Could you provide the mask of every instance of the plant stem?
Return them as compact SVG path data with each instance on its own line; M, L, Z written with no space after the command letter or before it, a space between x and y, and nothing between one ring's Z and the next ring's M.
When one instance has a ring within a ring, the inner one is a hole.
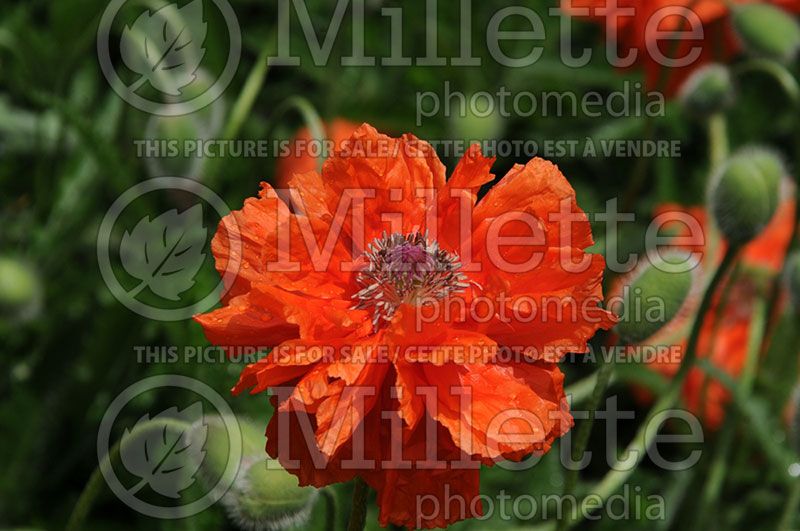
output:
M626 189L620 202L622 212L626 212L630 211L634 204L648 175L649 166L652 157L640 157L636 162ZM660 68L656 84L655 91L663 93L667 88L669 84L670 69L666 68ZM656 131L656 125L652 115L648 113L645 115L644 140L651 140L655 137ZM670 56L674 56L679 48L680 42L680 38L674 38L671 44L669 52ZM680 33L686 29L687 21L681 21L681 25L673 31L673 35L677 37ZM694 10L694 6L699 3L699 0L692 0L686 7Z
M734 69L734 73L740 76L752 72L760 72L771 76L781 87L783 91L790 99L793 106L800 106L800 85L790 71L783 65L771 59L757 58L746 61Z
M734 404L748 426L748 432L762 448L765 456L773 465L779 473L778 479L788 485L794 483L794 478L788 473L790 469L797 461L797 455L787 449L775 435L775 427L770 425L769 419L764 416L763 411L754 406L752 402L744 399L737 383L730 375L706 359L702 359L697 364L700 369L720 382L726 390L730 392L733 399Z
M257 97L260 93L267 76L269 70L268 59L272 51L272 46L269 44L263 47L253 67L246 80L242 89L229 114L229 117L223 131L223 138L229 139L233 139L237 137L246 119L250 116L252 108Z
M608 386L614 369L613 358L605 360L602 354L598 358L600 366L596 373L596 379L593 392L588 407L588 418L580 425L572 453L573 460L581 459L586 449L594 422L597 410ZM578 478L579 469L576 467L568 471L561 499L566 499L573 494ZM559 521L558 530L562 531L568 528L570 518L564 518Z
M794 528L792 526L800 507L800 478L796 478L792 486L788 500L783 512L778 528L779 531L789 531Z
M696 316L692 326L683 360L669 387L652 408L624 453L629 456L633 455L634 463L622 469L611 469L593 491L593 498L605 501L626 481L643 458L644 453L651 444L657 433L655 429L648 429L654 421L659 420L665 411L673 407L677 403L685 380L695 361L698 342L705 316L710 308L715 293L719 285L736 260L739 249L731 246L726 251L722 261L713 276L704 294ZM575 521L567 522L567 528L581 520L587 511L583 503Z
M717 113L709 117L707 125L708 129L709 151L709 157L712 171L716 170L725 160L728 156L729 152L729 144L727 134L727 122L724 114Z
M779 321L781 310L780 305L781 279L785 278L787 265L786 257L784 257L783 263L780 274L775 276L771 281L770 292L768 300L768 306L769 310L767 326L767 331L762 340L761 352L765 355L769 345L769 341ZM800 227L800 183L795 177L795 191L794 200L795 204L794 221L787 251L787 255L793 251L797 250L800 246L798 239ZM800 127L795 126L794 143L795 160L800 160Z
M716 453L713 460L704 489L701 501L701 509L697 512L698 522L697 529L702 529L711 513L711 509L720 495L728 468L727 464L733 441L738 414L728 408L725 423L720 434ZM759 298L754 305L752 322L751 320L746 362L739 380L739 388L743 399L747 400L751 392L754 380L767 318L767 304ZM705 374L705 381L709 381L710 377Z
M101 491L104 483L104 478L102 472L102 467L111 467L112 461L119 457L123 439L119 439L109 450L102 460L92 473L79 498L71 514L65 529L67 531L77 531L84 528L84 523L90 511L95 500ZM131 431L129 437L124 440L128 442L134 440L139 434L156 428L171 427L184 431L191 427L191 424L175 419L153 419L135 426Z
M318 113L312 103L302 96L296 95L290 97L274 108L272 113L267 122L267 134L271 134L272 130L284 113L293 109L297 111L302 117L307 127L312 139L322 146L326 138L326 134L324 125ZM321 171L324 158L321 154L317 159L317 171Z
M727 470L727 466L734 436L736 423L730 410L719 435L716 451L713 458L702 493L700 507L696 514L696 529L702 530L711 514L711 508L718 498L723 486Z
M362 478L356 477L354 481L354 487L351 512L348 527L348 531L363 531L365 524L367 508L367 502L368 486Z
M596 387L599 375L599 371L581 379L565 388L565 394L571 397L571 406L573 407L591 398L593 392ZM615 379L614 375L612 374L608 383L611 384Z
M256 100L262 89L269 70L268 58L272 52L272 39L270 38L261 50L248 76L240 93L232 107L222 133L222 139L233 140L237 138L245 121L249 117ZM204 171L206 184L210 183L217 178L216 174L221 164L217 159L211 159Z

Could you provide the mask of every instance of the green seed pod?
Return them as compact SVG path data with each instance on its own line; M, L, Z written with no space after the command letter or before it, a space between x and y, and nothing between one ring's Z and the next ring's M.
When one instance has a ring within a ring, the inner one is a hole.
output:
M25 321L35 317L41 306L41 286L39 280L32 267L15 258L9 257L0 257L0 315L10 320Z
M775 6L764 3L749 3L737 5L733 8L733 25L746 51L755 56L770 58L786 63L790 62L795 58L800 47L800 25L791 14Z
M780 172L775 165L775 161L766 150L756 151L752 148L740 151L729 159L711 179L709 191L709 203L710 210L721 232L731 245L741 245L748 242L761 232L771 219L778 205L780 178L775 178Z
M714 63L702 67L693 72L682 85L679 92L679 100L682 106L690 115L703 118L725 110L732 106L735 100L735 92L730 69L722 64Z
M616 331L625 342L632 344L638 344L653 336L657 332L680 315L692 296L695 282L695 271L685 266L676 267L677 264L685 264L688 255L682 252L674 251L653 262L645 262L639 269L632 273L630 282L626 283L622 290L622 301L623 306L619 321L616 326Z
M221 500L231 519L242 529L260 529L277 530L300 524L307 520L318 494L317 488L309 487L299 487L297 478L285 470L264 452L265 438L262 430L249 420L238 419L242 437L242 459L235 481ZM209 486L214 485L226 466L230 454L229 437L222 418L206 417L204 425L197 424L192 428L191 438L205 438L205 456L200 469L200 478Z

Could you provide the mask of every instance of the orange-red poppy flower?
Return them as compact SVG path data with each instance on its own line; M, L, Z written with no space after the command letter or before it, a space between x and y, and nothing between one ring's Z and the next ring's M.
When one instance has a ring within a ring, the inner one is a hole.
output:
M493 179L490 168L494 160L482 156L478 146L472 146L447 181L444 167L430 145L410 135L391 139L365 124L317 172L294 173L289 182L296 204L289 208L265 182L259 195L224 219L211 245L219 271L226 271L231 260L242 262L222 308L196 317L211 342L227 346L273 345L269 355L245 368L233 392L274 390L274 412L267 429L267 451L306 485L321 486L359 476L377 491L381 522L416 527L439 527L480 513L479 464L543 453L573 425L557 362L568 352L586 352L588 339L600 328L610 328L616 319L600 306L604 258L583 251L593 243L589 224L576 202L574 191L556 166L539 158L515 167L478 202L478 189ZM242 241L240 254L227 242L238 235Z
M674 95L681 84L697 67L710 62L726 62L740 51L741 46L730 21L728 2L723 0L615 0L562 0L561 7L565 12L601 23L609 30L607 38L616 38L619 57L625 57L634 50L637 55L634 65L644 68L647 86L650 90L661 89L668 95ZM693 11L703 30L702 39L691 38L689 32L691 27L687 21L685 9ZM692 58L693 49L699 49L698 57L685 66L664 66L658 55L671 59ZM769 3L793 12L800 12L800 0L770 0ZM677 41L663 37L674 31L687 32ZM730 0L735 3L746 3L751 0Z
M289 143L285 155L278 158L276 164L276 174L275 178L276 188L281 189L288 188L290 180L293 174L317 170L318 158L315 154L324 152L328 146L311 146L310 143L314 140L308 127L299 129ZM326 140L331 143L334 150L340 148L343 142L350 137L359 125L344 119L336 118L324 124Z
M746 361L752 314L756 298L763 296L746 275L740 275L724 285L718 293L709 312L704 318L698 345L698 357L708 359L715 365L733 377L738 377ZM718 263L724 250L724 242L718 240L708 228L707 212L699 207L683 207L672 204L659 206L656 212L660 219L667 222L664 226L668 234L683 238L676 247L702 254L700 267L707 273ZM740 259L743 265L761 268L773 274L780 272L790 243L794 219L794 199L785 198L781 203L771 221L761 234L743 248ZM697 367L690 371L683 389L683 398L687 407L701 418L709 429L714 430L721 425L730 394L721 383L712 378L706 378L706 373ZM643 343L649 345L665 345L678 346L681 354L686 346L688 334L699 304L699 297L693 297L678 317ZM679 357L675 359L658 358L647 365L668 378L674 375L680 363ZM696 220L701 232L692 232L686 224L686 215ZM648 394L639 392L644 398Z

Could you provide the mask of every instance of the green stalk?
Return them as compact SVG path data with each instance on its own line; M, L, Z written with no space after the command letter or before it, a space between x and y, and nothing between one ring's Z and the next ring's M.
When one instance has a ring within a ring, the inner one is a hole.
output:
M702 529L708 518L715 503L720 495L728 468L727 464L734 437L736 424L738 415L728 407L725 423L720 434L717 450L713 460L703 492L700 509L697 513L698 519L697 529ZM767 304L759 298L755 304L748 342L747 360L739 380L739 386L742 398L747 400L752 390L767 318ZM706 374L705 381L711 379Z
M321 118L311 102L304 97L295 95L288 98L275 108L268 121L267 132L269 134L282 116L288 111L294 109L301 115L306 125L313 140L322 145L326 138L325 128ZM317 170L321 171L324 160L321 155L317 161Z
M684 358L668 389L659 399L650 411L626 450L626 456L634 452L636 456L636 465L640 464L646 450L652 443L657 430L647 429L664 411L673 407L677 404L683 384L696 359L697 344L704 319L711 305L715 293L722 280L735 262L739 249L730 246L726 251L722 261L713 276L704 294L699 308L691 329ZM630 476L635 468L634 466L624 470L610 470L596 487L592 494L604 501L620 488ZM587 510L583 502L575 521L568 522L567 529L582 519Z
M758 72L766 74L773 78L780 86L787 97L791 100L792 104L796 107L800 104L800 85L790 71L783 65L773 60L764 58L754 58L743 63L734 70L735 74L741 75L753 72Z
M721 113L717 113L709 117L707 124L709 143L709 157L711 164L712 171L719 167L726 159L729 153L729 145L727 131L727 121L725 115Z
M574 407L578 404L582 403L590 398L593 394L593 392L596 387L598 378L600 375L598 371L570 385L565 388L565 394L571 397L571 406ZM612 374L609 381L609 385L614 382L615 378L613 374Z
M626 189L620 202L622 211L629 212L633 206L639 193L647 178L651 157L640 157L636 162ZM656 131L656 125L652 115L647 113L645 117L644 134L643 136L645 140L651 140L655 137ZM670 69L666 68L661 68L657 79L655 91L663 93L667 88L669 80ZM681 40L679 38L675 38L671 44L669 52L671 57L678 51ZM683 20L680 27L675 29L672 35L676 37L683 31L686 29L686 24ZM699 2L699 0L692 0L686 7L692 10Z
M790 115L792 111L796 116L800 105L800 85L794 75L783 65L773 60L762 58L755 58L743 63L733 71L739 76L753 72L763 73L771 77L780 86L784 93L791 101ZM766 351L768 340L777 324L779 313L778 305L780 292L779 277L772 279L768 305L769 311L767 325L767 332L764 336L762 343L762 353ZM800 208L796 207L795 212L795 222L793 227L789 250L797 249L800 244L798 240L798 225L800 225ZM800 159L800 128L796 124L794 128L795 157ZM800 200L800 184L796 180L795 195L796 202Z
M797 461L797 457L787 450L774 435L762 412L753 406L752 402L744 399L738 385L729 374L713 364L707 359L702 359L697 364L700 369L720 382L732 395L737 410L748 426L748 432L762 448L766 456L775 468L776 471L780 472L779 479L790 486L795 479L787 474L787 470Z
M110 467L113 461L119 458L123 439L119 439L104 457L102 462L95 468L83 490L71 514L65 529L67 531L78 531L84 528L84 523L90 511L95 500L102 490L105 481L101 471L103 467ZM131 431L126 441L133 441L139 434L159 428L171 427L184 431L191 427L191 424L175 419L152 419L135 426Z
M361 477L356 477L354 481L354 487L350 519L348 525L348 531L363 531L365 526L367 507L367 501L368 487L365 481Z
M761 350L763 355L767 353L769 340L778 324L781 310L780 305L781 283L781 279L785 278L786 272L787 262L784 256L783 264L780 273L770 280L770 290L768 300L768 305L769 311L767 325L767 331L762 340ZM799 235L800 237L800 222L800 183L795 178L795 217L792 229L789 246L787 250L787 255L800 247ZM800 160L800 128L796 127L795 132L795 156L796 160Z
M272 39L268 39L258 56L255 63L246 80L242 89L232 107L222 133L222 139L233 140L237 138L246 119L250 115L258 95L263 87L269 70L268 59L272 52ZM219 163L216 158L210 160L207 164L205 174L207 184L212 182L219 167Z
M596 379L593 392L587 408L589 416L581 425L578 431L572 453L573 460L581 459L586 449L594 422L597 410L608 386L614 369L613 357L607 361L601 354L598 359L600 366L596 373ZM568 471L561 499L566 499L572 495L577 484L579 469L575 468ZM558 525L558 531L567 529L569 522L569 518L563 518Z
M790 531L795 528L793 527L793 523L796 519L796 515L800 509L800 479L796 478L792 486L788 500L783 512L778 528L779 531Z
M252 108L258 95L261 91L269 70L268 59L271 53L271 45L266 45L261 51L252 69L247 78L241 91L230 112L228 120L223 131L223 138L229 139L233 139L237 137L245 120L250 116Z
M730 150L727 127L727 120L724 113L716 113L708 118L706 123L708 138L708 153L710 164L710 169L709 176L724 164L729 155ZM716 332L721 318L720 313L727 303L728 293L724 293L722 303L718 306L717 314L714 318L714 336L716 336ZM706 399L709 382L709 376L705 375L701 387L701 404L706 404ZM699 413L701 421L705 421L707 409L704 405ZM738 272L738 267L731 276L731 283ZM716 231L716 227L712 224L709 229Z

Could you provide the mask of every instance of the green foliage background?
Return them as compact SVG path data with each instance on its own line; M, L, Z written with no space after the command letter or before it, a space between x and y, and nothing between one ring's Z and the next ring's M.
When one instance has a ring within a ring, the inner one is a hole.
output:
M223 393L235 383L241 364L139 364L134 345L206 345L200 326L189 320L171 323L147 320L124 308L110 293L97 269L96 242L99 225L109 206L125 189L154 176L136 155L134 140L142 138L150 117L125 103L111 90L100 70L94 41L106 0L30 0L0 3L0 254L22 260L36 276L42 304L34 317L22 320L12 310L0 321L0 526L61 529L97 462L95 447L99 422L110 401L126 386L152 374L178 373L202 380ZM469 92L507 87L512 91L598 91L605 94L642 80L639 70L615 71L604 62L602 33L593 24L574 24L575 49L592 48L593 62L579 70L563 66L558 54L558 19L545 15L552 2L526 2L540 13L548 31L543 56L533 67L503 68L490 58L484 45L486 22L506 1L472 2L472 28L463 30L457 2L440 2L438 24L440 56L457 57L462 31L472 31L474 53L483 59L482 67L343 67L339 58L350 54L351 17L346 15L327 66L314 66L294 16L291 49L303 58L300 67L276 67L254 75L264 82L241 121L231 113L261 55L274 52L278 18L276 1L232 0L243 37L242 59L233 81L213 107L224 117L222 127L209 133L218 138L227 125L243 139L287 139L305 122L297 112L274 113L290 97L301 95L324 120L338 117L368 122L393 135L411 131L421 138L450 138L465 128L442 116L426 119L422 127L415 127L416 92L433 90L441 95L446 80L454 90ZM702 126L669 101L664 116L653 120L657 138L679 140L683 156L652 160L632 199L638 222L625 224L621 251L642 251L644 231L654 206L664 202L703 204L708 169L706 132ZM786 488L769 466L748 425L740 423L724 492L708 523L719 530L773 527L786 501ZM799 114L767 75L741 76L737 104L729 115L732 146L755 142L771 144L792 155ZM584 525L593 529L677 529L694 522L697 499L713 455L714 434L708 434L701 463L687 472L665 473L646 461L629 482L643 493L665 495L668 519L659 522L603 521ZM471 131L489 130L496 139L638 139L646 133L646 118L534 116L470 123ZM785 440L779 417L797 375L797 334L794 316L784 316L758 376L752 407L760 412L767 439ZM561 157L554 160L577 190L579 203L588 213L603 210L606 201L629 193L637 159ZM274 159L230 158L208 162L190 176L212 188L234 209L257 191L258 182L274 178ZM180 521L158 521L135 514L105 490L93 508L86 529L228 529L233 525L218 507ZM424 2L367 1L366 46L370 55L388 56L387 18L380 15L381 7L402 7L405 55L425 56ZM512 472L493 467L482 472L482 492L493 495L503 489L510 494L559 494L564 478L555 449L530 471ZM628 381L659 386L643 369L631 366L613 388L621 407L643 413L632 399ZM227 52L224 25L210 23L205 64L211 70L222 68ZM264 397L226 396L235 411L266 425L270 407ZM132 425L143 413L168 408L175 397L166 392L144 395L125 421ZM466 521L455 527L463 529L531 529L542 523L496 519L490 522ZM326 30L333 8L332 2L308 1L318 33ZM192 293L205 294L219 279L209 260L200 271ZM565 364L568 384L592 372L591 363ZM583 474L582 493L606 471L600 458ZM160 213L176 206L165 195L133 214ZM324 504L318 503L308 527L321 529L325 520ZM599 455L606 449L603 430L595 430L590 447ZM350 485L335 487L344 514L348 506ZM519 160L500 158L493 170L499 176ZM638 421L625 421L620 424L622 439L633 435ZM169 162L175 174L186 170L187 160ZM375 508L372 502L367 526L375 528ZM211 233L219 220L210 216L204 223ZM457 161L443 158L450 171ZM199 111L202 120L213 110ZM148 3L131 3L139 10Z

